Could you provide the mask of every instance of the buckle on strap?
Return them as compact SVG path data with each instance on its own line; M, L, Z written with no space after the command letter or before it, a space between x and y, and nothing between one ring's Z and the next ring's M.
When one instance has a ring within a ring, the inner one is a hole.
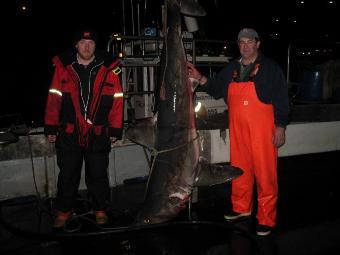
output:
M118 65L117 67L112 70L112 71L115 75L119 75L117 74L121 73L122 70L121 69Z

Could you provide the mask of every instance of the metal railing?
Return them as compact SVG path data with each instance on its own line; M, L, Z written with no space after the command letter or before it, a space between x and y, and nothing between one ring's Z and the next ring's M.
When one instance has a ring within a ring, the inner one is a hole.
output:
M123 89L125 96L125 107L124 120L130 120L132 111L134 117L139 118L150 117L153 113L154 101L154 92L157 85L157 77L158 67L160 63L160 58L163 46L164 37L152 36L122 36L115 34L110 37L107 46L107 51L111 54L121 59L122 74L121 76ZM233 46L233 43L228 43L222 40L205 40L197 39L184 35L183 42L188 61L202 67L201 70L208 76L213 76L215 72L213 71L214 67L218 70L229 61L233 57L227 56L228 50L228 45Z

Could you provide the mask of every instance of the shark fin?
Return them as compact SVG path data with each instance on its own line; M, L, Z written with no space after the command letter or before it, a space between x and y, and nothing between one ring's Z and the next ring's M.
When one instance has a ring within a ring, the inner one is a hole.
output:
M230 165L222 164L210 164L207 160L202 158L199 163L200 165L200 171L198 176L196 177L194 186L211 186L228 182L242 175L244 171L237 167L234 167Z

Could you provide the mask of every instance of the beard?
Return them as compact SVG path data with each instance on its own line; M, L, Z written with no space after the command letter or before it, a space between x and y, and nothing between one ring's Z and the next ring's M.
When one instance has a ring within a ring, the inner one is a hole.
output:
M89 61L89 60L93 59L94 55L94 51L90 51L86 50L87 51L78 51L78 54L79 58L80 58L85 61Z

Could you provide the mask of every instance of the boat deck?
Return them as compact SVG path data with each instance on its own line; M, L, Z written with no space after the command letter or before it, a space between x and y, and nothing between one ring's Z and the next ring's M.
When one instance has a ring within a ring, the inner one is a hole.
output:
M51 228L52 219L51 208L54 199L37 200L33 197L18 198L1 202L1 211L2 221L8 226L12 227L11 232L1 224L0 229L0 254L90 254L104 252L107 248L113 254L270 254L340 254L340 212L338 204L340 197L340 187L338 183L340 173L338 163L340 151L332 152L279 158L278 169L280 194L278 204L278 214L277 225L272 235L265 238L256 237L254 233L255 219L233 224L224 222L223 213L230 205L230 183L208 187L200 187L197 191L195 201L192 205L191 212L192 221L188 222L188 209L184 210L175 221L151 228L127 230L119 227L130 225L142 202L145 182L132 182L112 188L112 212L110 216L110 224L104 228L96 227L90 216L79 217L69 225L66 232L53 232ZM80 192L78 204L76 209L77 215L86 214L90 209L90 203L86 198L86 192Z

